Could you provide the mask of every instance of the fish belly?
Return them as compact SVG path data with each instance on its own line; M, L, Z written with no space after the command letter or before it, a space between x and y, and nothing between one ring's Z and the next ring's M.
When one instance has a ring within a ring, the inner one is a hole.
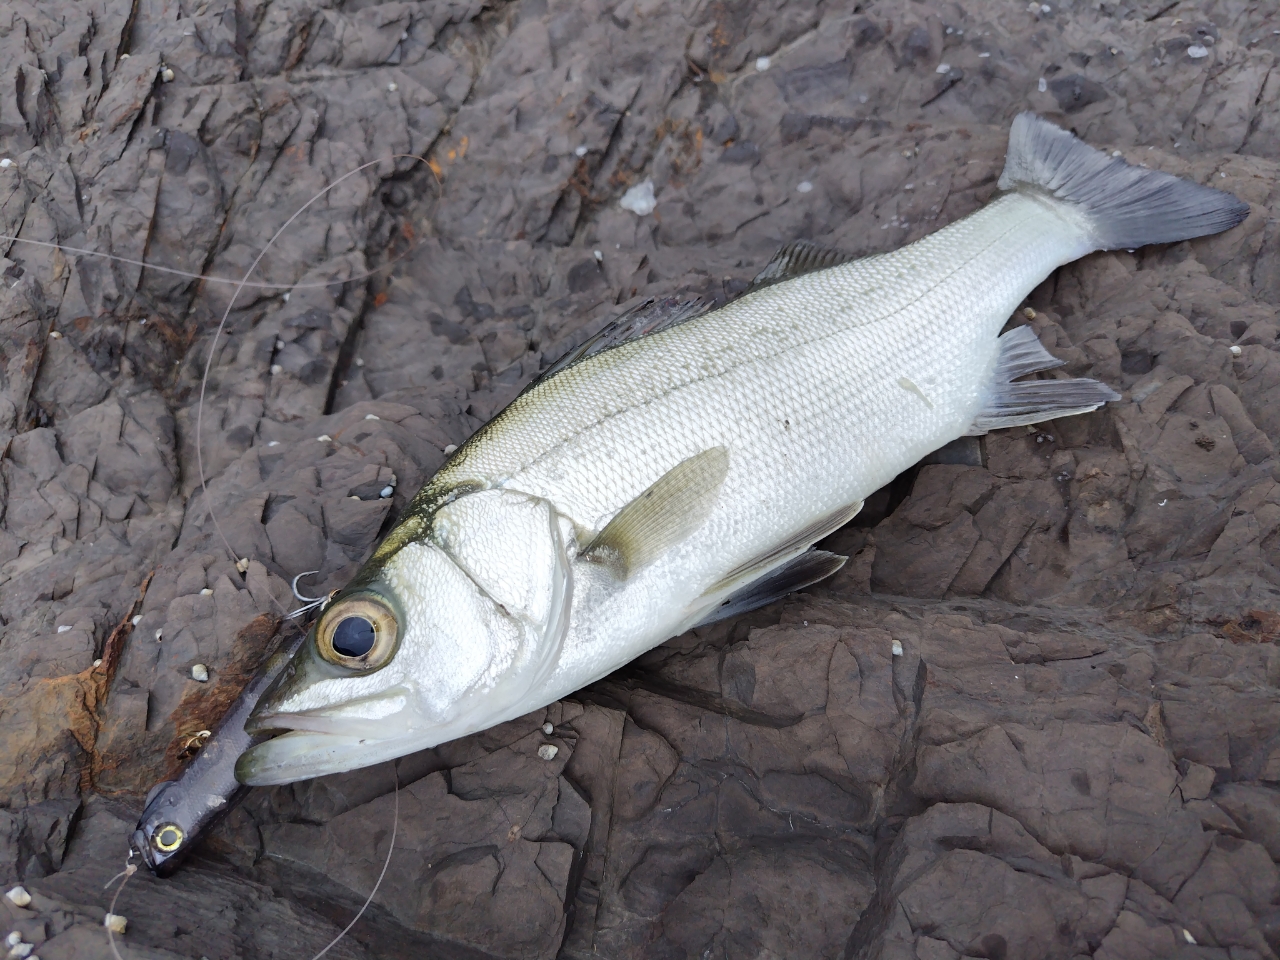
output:
M1042 199L1012 193L959 222L896 252L806 275L756 292L691 322L609 351L569 369L523 397L467 459L466 470L549 500L582 529L595 530L678 462L716 445L728 448L731 467L706 524L615 592L575 598L573 619L553 684L556 697L592 681L687 627L705 591L732 570L835 510L868 496L925 455L966 432L982 404L994 369L999 331L1019 302L1055 268L1087 252L1087 240L1070 218Z

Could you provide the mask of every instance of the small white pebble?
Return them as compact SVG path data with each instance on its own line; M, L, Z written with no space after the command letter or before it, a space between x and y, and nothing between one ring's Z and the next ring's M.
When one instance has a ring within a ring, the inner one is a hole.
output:
M451 454L458 449L457 445L453 444L447 444L443 449L443 451L446 455Z
M588 151L587 145L581 145L574 149L575 155L580 158L585 156Z
M1201 59L1206 57L1210 54L1208 48L1200 44L1195 44L1187 47L1187 55L1193 59Z
M63 338L63 334L60 332L55 330L50 332L49 337L55 340L59 340Z
M119 59L123 60L124 59L128 59L130 58L130 54L126 53L124 53L120 55Z
M281 441L273 440L267 443L267 447L273 447L279 445Z
M131 620L131 626L137 626L142 619L142 615L135 615Z
M12 947L22 942L21 934L17 931L13 931L6 937L6 944Z
M239 573L246 573L250 563L249 558L242 558L236 561L235 567Z
M1190 945L1197 945L1197 942L1188 929L1184 928L1182 930L1182 935L1185 941Z
M354 362L357 367L362 367L365 365L365 361L361 358L356 358Z
M990 52L984 51L978 53L978 58L988 58L991 56Z
M31 902L31 896L25 888L19 885L12 888L5 893L6 897L14 904L19 907L27 907Z
M1048 88L1047 79L1041 76L1038 81L1037 87L1039 92L1046 92Z
M1122 152L1119 150L1114 150L1111 155L1114 158L1119 158L1122 156Z
M1226 175L1225 172L1220 172L1219 174L1220 178L1226 179Z
M362 499L357 495L350 495L348 498L354 500L359 501Z
M1041 4L1040 11L1045 14L1051 13L1052 9L1050 5L1046 4Z
M646 216L652 213L656 207L656 200L652 178L647 178L643 181L628 188L619 201L619 206L634 213L638 216Z
M548 761L552 760L558 755L558 747L552 744L543 744L537 751L539 758Z
M278 364L272 364L270 367L270 371L271 375L278 375L283 372L283 367Z
M389 485L381 489L379 494L382 499L389 498L394 494L394 488Z
M770 66L771 62L769 56L761 56L756 59L755 66L756 70L760 72L766 71Z
M372 420L376 421L381 419L376 414L370 413L365 415L364 420Z
M57 633L60 634L68 632L74 628L70 625L62 625L57 627Z
M915 183L905 183L903 190L910 191L915 189Z
M127 926L127 920L124 916L111 913L107 913L104 917L103 923L105 927L114 933L119 934L124 934Z
M34 949L34 944L19 942L11 946L8 955L13 960L26 960L31 954Z
M893 639L891 650L893 656L902 656L904 652L901 642L897 639Z
M290 292L285 292L282 296L282 300L287 303L290 298Z
M1229 349L1233 357L1238 357L1242 355L1242 348L1238 345L1231 345Z
M192 679L202 683L208 681L209 675L207 667L203 664L197 663L191 667L191 675Z
M799 183L796 188L798 193L805 194L813 190L813 184L809 181L806 180Z
M325 434L322 434L315 439L319 442L331 442L333 438L329 435Z
M949 73L951 69L951 64L943 62L938 65L935 69L935 73L940 74L945 74Z
M213 593L213 589L205 587L200 591L200 595L205 596L211 596Z
M282 339L277 339L274 346L276 350L280 350L285 347L285 343Z
M0 159L0 168L6 169L14 165L13 159L7 158Z
M163 635L162 629L157 629L154 633L154 639L158 642L162 641Z
M388 82L387 88L389 92L396 92L398 88L397 84L394 82Z
M547 722L542 725L542 731L545 735L550 736L554 731L554 726L551 722Z
M103 662L101 658L98 658L93 661L93 667L97 667L101 666L102 662Z
M174 71L170 67L166 67L161 70L160 75L162 82L167 83L172 82L175 77Z
M598 263L603 262L604 256L602 251L597 249L593 251L593 257Z

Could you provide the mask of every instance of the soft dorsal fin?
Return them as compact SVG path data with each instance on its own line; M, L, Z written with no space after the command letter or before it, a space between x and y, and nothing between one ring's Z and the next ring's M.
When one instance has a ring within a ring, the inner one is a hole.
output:
M612 320L596 334L555 361L521 392L526 392L568 367L614 347L667 329L707 312L712 305L700 297L686 298L667 297L663 298L649 298Z
M987 398L967 432L970 436L982 435L991 430L1033 424L1056 418L1091 412L1107 402L1121 399L1120 395L1101 382L1090 379L1011 381L1020 376L1060 366L1064 363L1046 351L1030 327L1018 327L999 337L999 351Z
M688 537L703 523L715 503L729 467L729 454L725 447L717 445L679 463L632 501L623 507L583 551L584 558L610 567L620 579L624 579Z
M741 588L719 604L694 626L703 626L759 608L832 575L843 567L848 558L837 554L815 549L810 549L771 572Z
M855 257L842 251L803 240L796 240L781 247L771 260L750 283L749 291L754 290L803 275L852 261Z

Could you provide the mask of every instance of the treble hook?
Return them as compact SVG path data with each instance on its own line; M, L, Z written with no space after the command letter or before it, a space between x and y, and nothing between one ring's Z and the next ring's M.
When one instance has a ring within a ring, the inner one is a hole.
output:
M321 572L318 570L304 572L297 575L293 578L291 585L292 592L296 599L307 604L313 604L323 602L326 597L316 598L306 597L299 592L298 587L298 582L301 578Z

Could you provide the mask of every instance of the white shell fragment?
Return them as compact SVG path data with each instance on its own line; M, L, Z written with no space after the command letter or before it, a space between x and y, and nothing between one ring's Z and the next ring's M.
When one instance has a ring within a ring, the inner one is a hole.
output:
M625 192L619 203L620 208L633 212L639 216L646 216L652 213L656 207L653 181L647 178L642 182L631 187Z
M394 492L394 488L389 485L381 489L379 495L383 499L391 497Z
M205 596L211 596L213 593L213 589L205 587L200 591L200 595Z
M104 914L103 925L112 932L118 934L124 934L127 926L127 920L124 916L111 913Z
M1187 55L1193 59L1201 59L1206 57L1210 54L1208 48L1200 44L1195 44L1187 47Z
M1048 88L1047 79L1041 76L1038 81L1037 88L1039 92L1046 92Z
M799 182L796 188L799 193L805 194L810 192L813 190L813 186L811 182L807 180Z
M93 667L97 667L101 666L102 662L103 662L101 658L98 658L93 661Z
M13 904L19 907L27 907L31 902L31 896L23 886L18 885L7 891L5 895Z
M13 931L6 937L6 945L12 947L22 942L21 934L17 931Z
M443 449L443 451L446 455L454 453L458 448L456 444L447 444Z
M237 560L235 566L237 571L243 574L247 572L250 562L248 557Z
M597 249L593 251L593 257L598 263L603 261L604 256L602 251Z
M160 72L160 79L165 83L172 82L175 78L174 72L170 67L165 67Z
M904 652L901 641L895 638L892 642L891 652L894 657L903 656Z
M131 626L137 626L140 622L143 616L139 614L131 618Z
M1197 945L1197 942L1192 934L1186 928L1182 928L1182 935L1185 941L1190 945Z
M759 56L755 62L755 67L757 71L762 72L768 70L771 64L770 58L767 56Z
M1237 357L1241 356L1243 351L1241 347L1237 345L1231 345L1229 349L1232 356Z
M938 65L935 69L935 73L940 74L945 74L949 73L951 69L951 64L943 62Z
M163 629L157 629L154 633L154 637L157 642L161 641L163 637Z
M283 372L283 367L278 364L274 364L270 366L270 373L273 375L278 375Z
M54 340L59 340L63 338L63 334L56 330L50 332L49 337Z
M558 755L558 747L552 744L545 744L540 746L537 752L540 759L547 761L553 760Z
M327 434L322 434L316 438L317 441L322 442L331 442L333 438Z
M14 960L26 960L31 954L34 949L34 945L30 943L25 943L20 941L12 946L7 955Z
M364 420L372 420L376 421L381 419L376 414L370 413L365 415Z
M0 159L0 168L6 169L14 165L14 161L12 159L5 157L7 158Z
M69 625L62 625L57 627L57 633L60 634L65 633L70 631L74 628Z
M542 725L542 731L545 735L550 736L554 731L554 726L551 722L547 722Z
M583 157L587 154L588 150L587 146L581 145L574 149L574 154L579 158Z
M398 86L394 81L388 83L387 88L389 92L397 92Z
M207 682L209 678L208 668L203 664L197 663L191 667L191 678L199 682Z

